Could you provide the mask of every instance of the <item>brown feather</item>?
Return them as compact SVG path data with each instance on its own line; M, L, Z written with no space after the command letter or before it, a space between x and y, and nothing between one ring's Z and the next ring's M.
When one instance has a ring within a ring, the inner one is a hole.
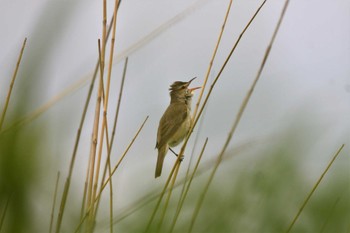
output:
M155 174L155 178L159 177L161 174L164 161L165 156L168 150L168 146L166 145L164 145L164 146L158 149L158 154L156 167Z
M188 114L188 110L185 104L181 103L171 103L163 115L160 121L157 136L157 143L156 148L160 148L164 145L167 144L172 137L180 127L184 121L185 121Z

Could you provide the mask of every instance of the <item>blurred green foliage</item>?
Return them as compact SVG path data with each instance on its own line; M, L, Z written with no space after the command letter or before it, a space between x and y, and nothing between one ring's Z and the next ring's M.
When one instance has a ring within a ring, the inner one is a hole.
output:
M10 201L4 219L4 224L2 232L32 232L33 218L33 202L31 193L35 187L36 181L38 174L38 165L39 163L36 151L40 141L40 135L35 133L32 129L30 133L26 130L15 129L6 132L0 135L0 215L4 214L5 207L8 200Z
M0 222L3 215L4 223L0 232L12 233L29 232L37 232L38 229L43 229L39 224L48 226L50 222L40 223L37 222L38 218L35 211L36 205L46 206L48 214L51 208L47 204L47 200L43 200L40 204L35 196L40 192L37 185L38 176L46 176L49 174L42 174L40 170L40 164L48 162L44 156L38 153L39 147L43 147L42 143L45 136L45 122L41 121L18 127L12 127L9 131L7 128L20 120L39 105L43 99L47 90L47 82L50 82L50 78L44 77L45 66L55 43L60 38L58 34L62 33L74 11L80 1L76 1L70 5L63 2L47 2L34 25L31 36L28 36L28 40L19 70L9 106L9 112L6 117L3 130L0 134ZM7 202L9 203L6 213L5 212ZM2 104L0 106L0 111L2 111ZM15 58L18 55L14 53ZM0 100L1 104L4 100Z
M252 232L267 233L277 233L286 232L289 226L317 180L311 181L306 172L302 168L304 161L296 145L281 142L277 148L266 148L261 151L247 155L250 158L225 161L220 171L215 178L202 207L194 227L194 232L229 232L248 233ZM291 232L348 232L350 225L350 194L348 166L338 166L337 159L320 184L300 215ZM194 186L190 193L189 197L186 201L174 232L187 232L191 221L193 211L201 192L208 177L205 175L194 180ZM146 225L155 203L153 203L133 216L126 219L116 226L121 232L140 232ZM170 206L161 232L165 232L169 229L174 212L175 214L178 189L173 193L173 201ZM156 218L152 228L156 229L158 223ZM338 156L347 156L343 153ZM161 207L158 213L162 211Z

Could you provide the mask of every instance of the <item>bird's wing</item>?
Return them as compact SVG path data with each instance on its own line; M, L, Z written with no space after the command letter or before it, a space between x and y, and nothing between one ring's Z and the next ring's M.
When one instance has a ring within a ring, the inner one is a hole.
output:
M156 148L160 148L167 143L168 140L174 135L181 125L185 120L188 114L187 106L185 104L181 103L174 103L170 105L169 106L163 115L160 121L158 129L157 137L157 141Z

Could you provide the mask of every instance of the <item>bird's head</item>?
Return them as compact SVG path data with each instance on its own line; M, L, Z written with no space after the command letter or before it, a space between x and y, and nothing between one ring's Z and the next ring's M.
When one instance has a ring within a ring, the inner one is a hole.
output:
M175 100L182 100L191 99L193 95L193 91L202 87L189 88L190 83L197 77L193 78L187 82L177 81L172 84L169 89L170 90L170 94L172 101Z

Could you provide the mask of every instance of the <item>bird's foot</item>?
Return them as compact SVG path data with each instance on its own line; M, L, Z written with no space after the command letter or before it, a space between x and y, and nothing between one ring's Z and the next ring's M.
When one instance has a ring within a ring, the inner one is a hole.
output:
M183 161L184 157L184 155L181 155L179 159L181 163ZM177 157L179 156L177 155L176 155Z
M169 147L170 151L177 157L178 157L180 156ZM181 163L183 161L184 157L184 155L181 155L179 159Z

